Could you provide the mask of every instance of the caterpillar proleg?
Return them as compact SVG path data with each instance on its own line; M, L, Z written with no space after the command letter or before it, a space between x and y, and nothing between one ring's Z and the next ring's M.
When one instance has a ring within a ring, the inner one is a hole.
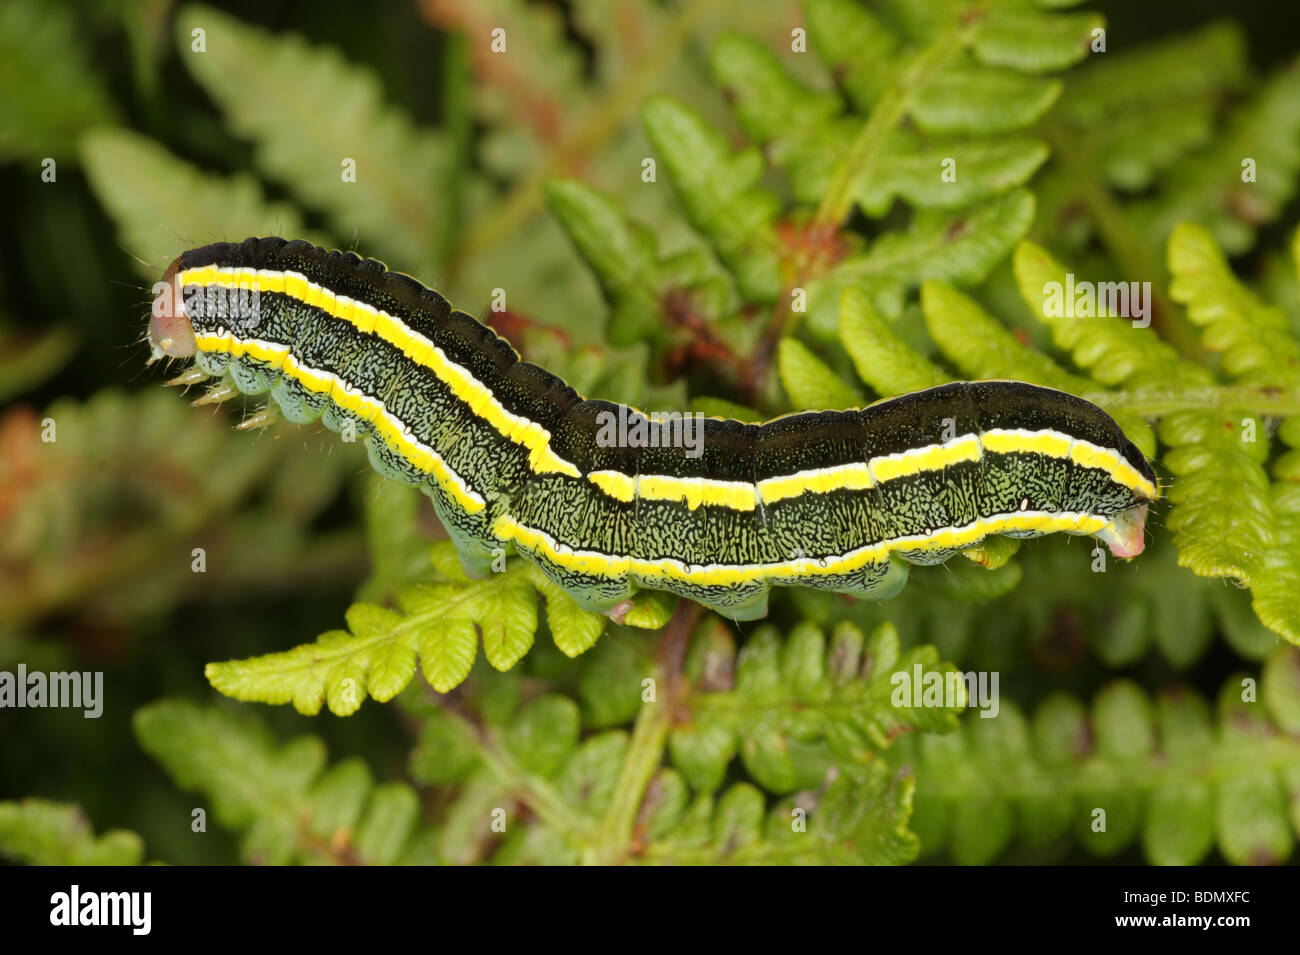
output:
M739 620L764 616L770 586L804 586L884 599L903 587L909 563L936 564L994 534L1028 537L1055 532L1096 536L1121 558L1140 554L1147 506L1158 494L1150 464L1102 409L1069 394L1017 381L956 382L877 402L860 410L799 412L756 424L707 417L696 453L679 446L621 445L597 438L612 413L644 414L580 395L562 380L519 356L504 340L428 287L373 260L273 237L194 248L180 256L164 275L166 293L149 326L155 356L193 357L199 370L246 394L269 393L286 419L365 434L371 462L381 474L425 490L471 573L485 573L498 549L510 543L588 609L609 611L641 587L671 591Z

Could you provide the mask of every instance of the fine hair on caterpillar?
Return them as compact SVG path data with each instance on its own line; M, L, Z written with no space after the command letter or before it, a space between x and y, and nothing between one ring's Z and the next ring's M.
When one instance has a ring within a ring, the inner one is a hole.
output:
M218 393L269 394L286 419L364 434L371 462L380 473L426 492L470 573L487 573L501 547L511 544L586 608L609 612L641 588L668 590L740 620L763 616L770 586L803 586L884 599L903 587L909 564L937 564L997 533L1020 538L1056 532L1096 536L1121 558L1140 554L1148 505L1159 495L1151 466L1102 408L1063 392L1018 381L953 382L846 411L805 411L754 424L688 414L649 442L651 416L604 400L585 398L559 378L524 360L496 333L411 278L349 252L328 252L304 242L269 237L209 245L185 252L168 268L149 329L155 356L193 357L199 374L222 378Z

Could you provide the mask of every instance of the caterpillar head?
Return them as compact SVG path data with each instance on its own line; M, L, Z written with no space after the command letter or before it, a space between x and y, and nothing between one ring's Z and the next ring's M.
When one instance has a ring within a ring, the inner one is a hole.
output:
M1096 535L1106 543L1115 557L1130 558L1140 555L1145 548L1145 521L1150 503L1144 502L1119 512L1113 517L1110 524Z
M179 279L181 258L177 258L169 267L155 289L156 293L152 308L148 336L154 358L170 357L183 358L194 355L197 348L192 326L186 312Z

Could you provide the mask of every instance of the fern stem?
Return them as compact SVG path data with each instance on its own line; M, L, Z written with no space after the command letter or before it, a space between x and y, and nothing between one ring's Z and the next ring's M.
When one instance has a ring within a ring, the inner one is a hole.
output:
M1127 218L1123 209L1108 189L1097 178L1091 154L1079 149L1061 124L1049 116L1039 124L1039 130L1050 144L1053 156L1064 165L1079 197L1091 212L1099 233L1113 260L1124 273L1151 277L1154 302L1152 321L1156 331L1186 356L1203 362L1204 356L1197 333L1166 293L1167 273L1162 263Z
M437 218L432 246L438 268L448 270L448 282L453 278L450 268L454 261L456 244L459 237L464 206L463 185L469 159L471 126L468 77L469 63L466 38L462 34L449 32L444 36L443 65L442 126L447 137L449 153L445 171L436 189L444 204L444 214Z
M716 4L718 0L696 0L666 25L656 43L644 50L629 70L586 116L574 131L557 144L545 161L519 182L496 208L478 219L485 224L472 231L458 251L458 259L471 258L517 234L541 204L541 187L546 180L565 173L584 163L619 131L644 98L653 81L686 42L703 16Z
M584 855L584 863L606 865L623 861L633 837L637 814L647 787L662 762L670 723L671 704L666 701L644 703L635 721L630 742L609 808L605 814L597 840Z
M462 717L457 715L467 726L472 735L478 742L479 752L485 766L506 786L513 790L546 825L572 842L581 843L590 837L590 826L568 807L551 785L544 779L526 771L511 757L491 730L480 731Z
M901 121L913 92L919 88L932 70L959 49L966 32L959 26L952 26L914 58L903 73L884 93L876 103L868 120L853 142L848 152L837 164L830 183L813 220L814 227L829 231L837 228L852 210L858 184L872 175L889 135Z
M679 602L664 629L659 646L659 664L655 678L662 687L663 698L643 704L637 716L628 748L609 808L604 816L597 841L584 855L583 863L606 865L624 861L633 837L637 814L647 788L662 762L672 715L685 688L682 670L686 646L700 614L700 605L684 599Z
M1220 412L1237 411L1252 411L1266 417L1286 417L1300 415L1300 392L1275 388L1218 385L1183 389L1138 389L1098 392L1079 396L1109 410L1121 409L1148 417L1159 417L1184 410L1204 410Z

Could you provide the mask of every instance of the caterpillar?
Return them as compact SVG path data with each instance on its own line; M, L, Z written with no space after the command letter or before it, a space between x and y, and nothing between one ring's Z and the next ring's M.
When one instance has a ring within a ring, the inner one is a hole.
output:
M185 251L165 272L148 330L154 357L194 358L185 382L220 376L222 393L269 394L286 419L364 435L373 468L387 477L420 487L431 499L468 572L481 576L510 544L586 608L617 615L638 588L668 590L740 621L765 616L770 586L802 586L885 599L904 586L909 564L938 564L996 534L1025 538L1055 532L1095 536L1122 558L1142 552L1147 505L1158 495L1153 468L1103 409L1067 393L1010 379L949 383L846 411L804 411L757 423L706 417L695 449L666 442L599 440L612 414L630 415L629 435L652 422L644 413L580 395L564 381L520 357L508 343L432 289L371 259L272 236L216 244Z

